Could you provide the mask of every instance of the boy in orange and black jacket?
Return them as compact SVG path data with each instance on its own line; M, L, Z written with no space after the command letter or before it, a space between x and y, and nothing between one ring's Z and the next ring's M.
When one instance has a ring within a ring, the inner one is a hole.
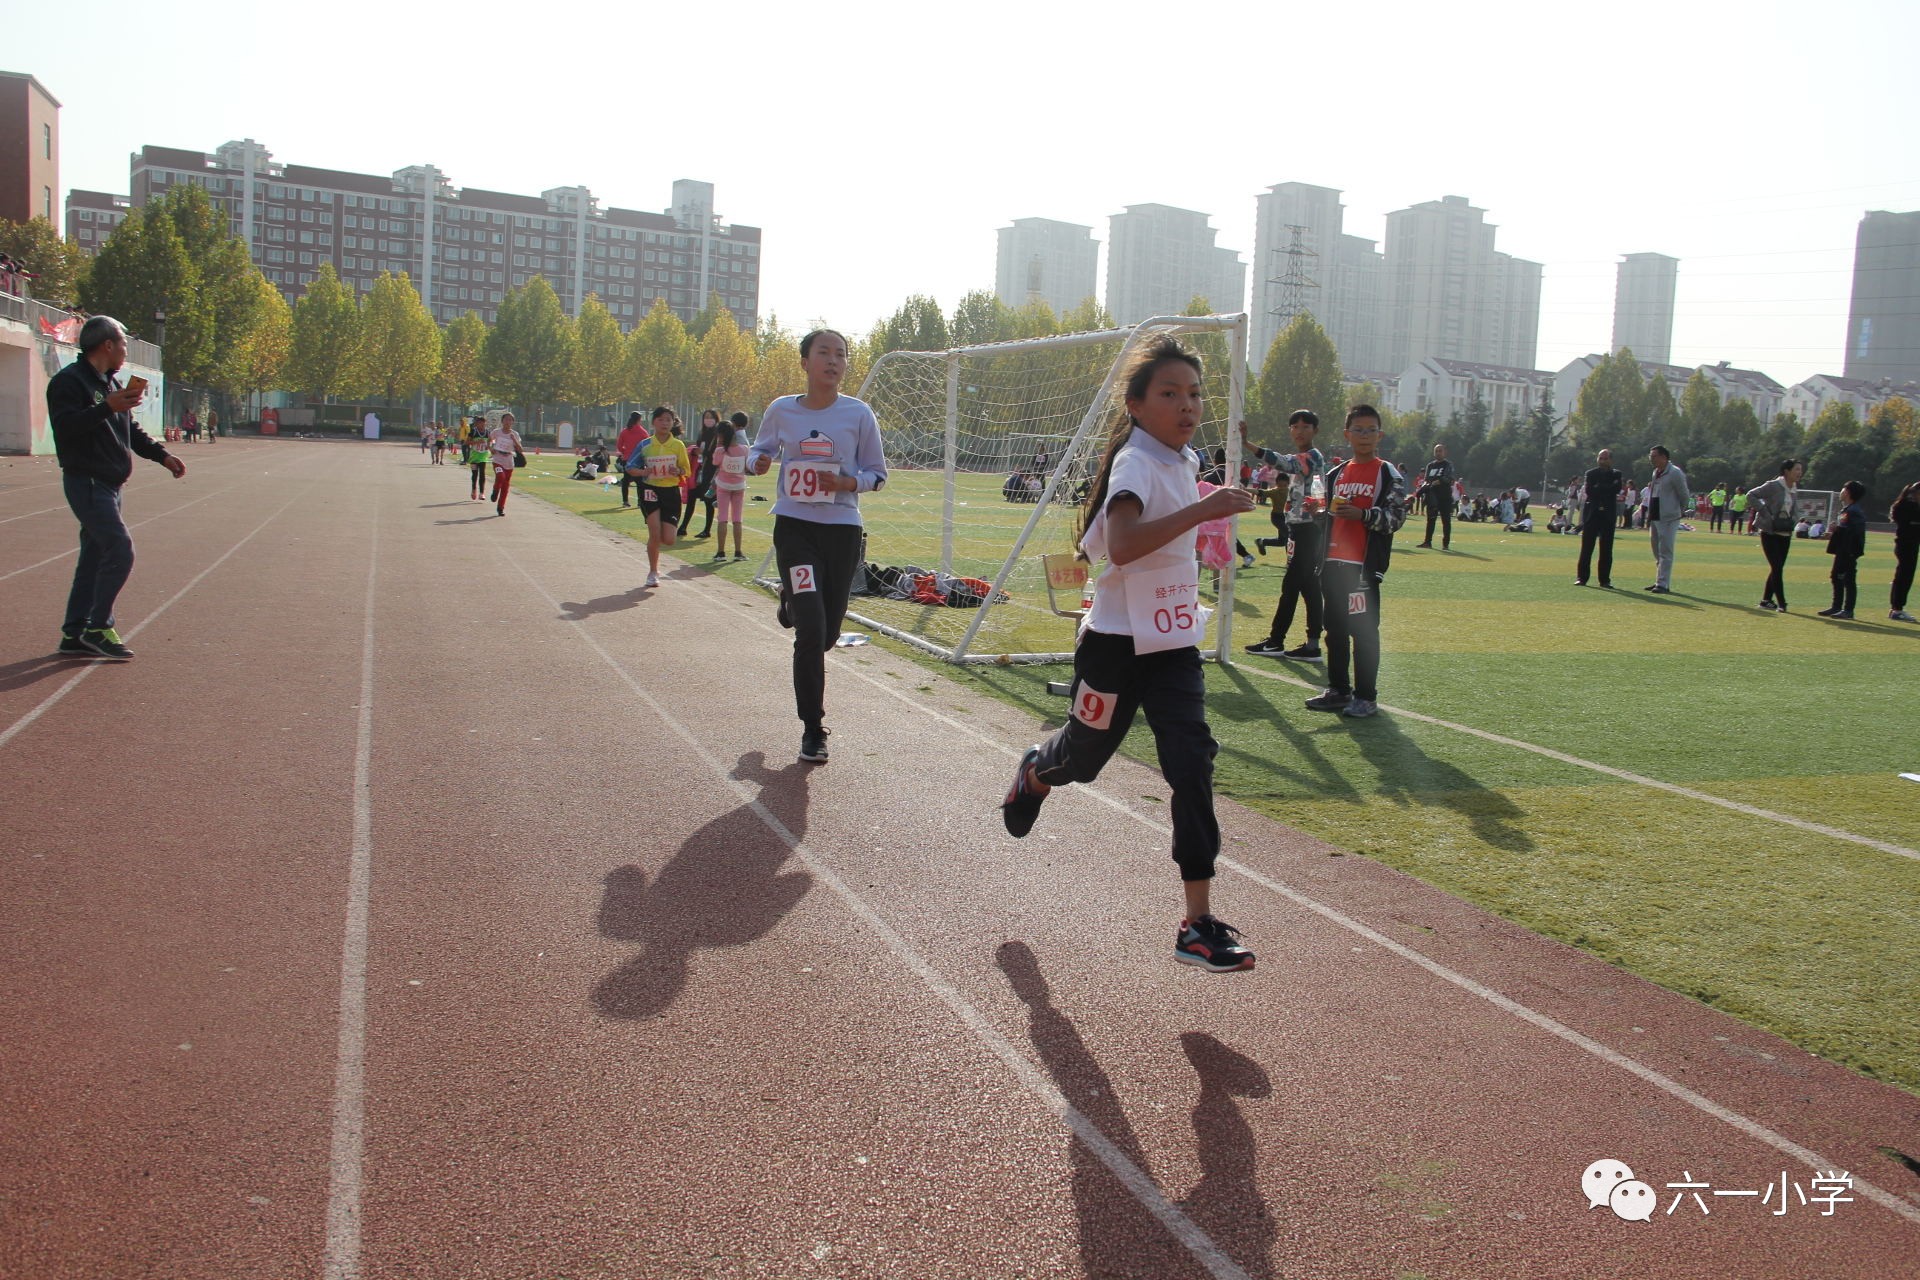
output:
M1379 655L1379 585L1389 566L1393 536L1406 520L1408 488L1403 472L1377 455L1382 429L1378 411L1364 403L1348 410L1344 431L1352 456L1332 469L1327 476L1331 520L1320 578L1327 649L1328 689L1305 704L1309 709L1334 711L1356 719L1376 714Z

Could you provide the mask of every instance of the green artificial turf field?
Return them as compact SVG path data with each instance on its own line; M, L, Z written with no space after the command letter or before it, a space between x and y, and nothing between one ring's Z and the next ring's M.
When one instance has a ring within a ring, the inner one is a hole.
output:
M1813 617L1829 601L1822 545L1796 542L1787 567L1788 615L1756 610L1765 568L1756 539L1702 530L1680 534L1671 596L1644 593L1653 569L1645 532L1617 533L1613 592L1571 585L1578 539L1456 523L1453 553L1414 549L1422 531L1409 522L1383 589L1382 716L1359 722L1308 712L1300 705L1321 668L1248 657L1207 671L1220 793L1343 849L1391 864L1552 938L1560 939L1866 1073L1920 1093L1920 1035L1913 1017L1920 980L1920 860L1712 803L1711 796L1910 850L1920 846L1920 785L1898 775L1920 771L1920 738L1910 726L1920 680L1920 627L1886 620L1891 539L1871 535L1856 622ZM881 503L868 496L872 560L937 564L940 477L912 472L896 474ZM1065 667L942 667L962 681L1057 725L1066 705L1044 689ZM524 487L605 526L644 537L644 525L596 486L563 480L564 466L534 466ZM1285 563L1278 550L1238 577L1233 647L1264 636ZM1009 543L1032 508L1001 503L997 475L964 484L960 519ZM1070 648L1072 624L1028 606L996 648L1042 651ZM768 503L747 505L748 560L716 571L741 582L768 546ZM1594 769L1592 764L1699 793L1678 794ZM1127 751L1151 762L1152 740L1139 724ZM1241 520L1243 540L1269 531L1264 510ZM710 543L690 542L682 558L703 565ZM771 497L770 477L749 490Z

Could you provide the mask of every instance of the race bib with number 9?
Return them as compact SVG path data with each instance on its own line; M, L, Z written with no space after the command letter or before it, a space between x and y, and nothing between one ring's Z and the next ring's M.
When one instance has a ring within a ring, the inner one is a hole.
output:
M787 499L803 503L829 503L834 501L835 490L833 486L838 476L837 468L801 460L786 463L783 477L782 492Z
M1144 654L1200 645L1211 610L1199 603L1197 564L1189 562L1148 573L1129 575L1126 585L1129 619L1132 626L1135 654Z
M1111 727L1117 699L1114 695L1098 691L1081 682L1077 688L1073 712L1074 717L1091 729L1105 730Z

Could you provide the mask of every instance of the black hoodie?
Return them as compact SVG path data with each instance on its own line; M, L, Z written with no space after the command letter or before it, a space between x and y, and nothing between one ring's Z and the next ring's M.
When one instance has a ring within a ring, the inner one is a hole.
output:
M46 393L49 417L59 464L64 471L91 478L118 487L131 476L133 453L160 463L170 456L162 444L149 437L133 420L131 413L111 413L105 398L120 385L115 378L103 376L83 356L49 379Z

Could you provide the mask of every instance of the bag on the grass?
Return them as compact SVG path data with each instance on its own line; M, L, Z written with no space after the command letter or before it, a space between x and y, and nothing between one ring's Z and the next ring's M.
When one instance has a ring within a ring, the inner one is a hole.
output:
M968 577L957 577L952 579L947 589L945 603L948 607L965 608L977 608L984 604L992 592L992 585L983 579ZM995 603L1005 602L1009 597L1003 592L994 597Z

